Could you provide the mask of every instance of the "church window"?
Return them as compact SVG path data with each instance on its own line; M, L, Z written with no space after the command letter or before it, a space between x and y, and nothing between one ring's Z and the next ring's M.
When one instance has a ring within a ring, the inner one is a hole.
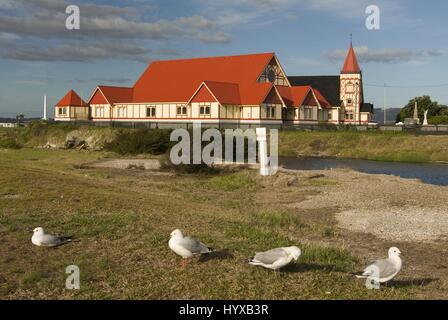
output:
M276 60L273 58L269 64L265 69L259 78L257 82L262 83L270 82L280 86L287 86L288 84L286 78L281 69L277 64Z
M200 106L200 111L199 109L200 113L199 111L200 116L210 116L210 105L203 104L201 105Z
M104 117L104 108L102 107L96 107L95 110L95 117Z
M179 116L183 116L187 115L187 109L185 105L178 105L177 107L176 114Z
M128 115L126 115L127 108L125 107L118 107L118 117L120 118L124 118Z
M348 83L346 87L346 93L353 93L354 91L354 85L352 83Z
M266 118L276 118L276 108L275 104L267 104L265 105L266 111Z
M311 120L313 117L313 108L311 107L304 107L304 116L305 120Z
M147 107L146 110L146 117L156 117L156 107L152 106L151 107Z

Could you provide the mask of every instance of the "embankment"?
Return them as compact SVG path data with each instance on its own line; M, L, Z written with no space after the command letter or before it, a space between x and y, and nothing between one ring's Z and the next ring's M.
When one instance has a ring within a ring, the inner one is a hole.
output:
M416 135L408 133L378 132L339 131L331 132L310 132L284 131L279 134L279 153L283 156L333 157L338 158L344 158L363 159L379 161L410 162L448 162L448 135Z
M417 135L409 133L345 131L320 132L283 131L279 135L279 156L286 156L328 157L362 159L381 161L408 162L448 162L448 135ZM73 140L85 142L85 148L92 150L102 150L106 148L117 153L133 155L143 153L162 154L171 146L168 130L117 128L73 125L69 124L52 124L34 123L26 128L4 129L0 130L0 148L18 148L22 147L43 148L65 148L68 141Z

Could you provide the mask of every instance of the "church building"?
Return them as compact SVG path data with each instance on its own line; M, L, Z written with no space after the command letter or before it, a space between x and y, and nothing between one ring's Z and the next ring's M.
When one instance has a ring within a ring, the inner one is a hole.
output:
M97 86L86 103L72 89L55 105L55 121L88 121L105 125L114 123L131 124L142 123L152 127L174 127L195 121L200 121L205 125L222 127L299 125L300 124L368 124L373 113L373 105L364 102L362 75L353 47L350 45L345 62L339 76L287 76L277 56L273 53L268 53L161 61L152 62L132 87Z

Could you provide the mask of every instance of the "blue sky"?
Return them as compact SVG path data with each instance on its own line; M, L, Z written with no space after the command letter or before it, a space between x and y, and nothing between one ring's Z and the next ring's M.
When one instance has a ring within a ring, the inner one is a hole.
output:
M428 94L441 103L448 104L448 47L448 29L445 22L448 6L447 1L390 0L206 0L174 1L138 0L116 1L72 0L0 0L0 116L13 116L22 112L28 117L42 115L42 95L48 95L48 102L52 107L71 87L87 99L97 84L132 86L151 60L203 56L226 55L261 52L276 52L288 75L338 75L349 43L349 35L353 32L353 42L363 70L366 100L373 102L376 107L383 107L383 89L371 85L389 85L387 97L388 107L403 107L412 97ZM65 8L69 5L78 5L81 12L81 29L68 31L65 27ZM366 7L373 4L380 8L381 30L369 30L365 27Z

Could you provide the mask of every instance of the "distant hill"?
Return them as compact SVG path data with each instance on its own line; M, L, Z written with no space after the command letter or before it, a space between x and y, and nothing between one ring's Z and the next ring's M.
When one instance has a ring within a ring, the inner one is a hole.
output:
M10 118L4 118L0 117L0 123L11 123L16 122L16 119Z
M386 110L386 118L387 124L394 124L396 120L396 116L400 113L401 108L391 108ZM377 123L384 124L384 111L383 109L375 108L374 113L374 119L379 122Z
M0 117L0 123L14 123L18 121L14 118L8 118ZM42 119L40 118L25 118L21 121L24 122L28 122Z

